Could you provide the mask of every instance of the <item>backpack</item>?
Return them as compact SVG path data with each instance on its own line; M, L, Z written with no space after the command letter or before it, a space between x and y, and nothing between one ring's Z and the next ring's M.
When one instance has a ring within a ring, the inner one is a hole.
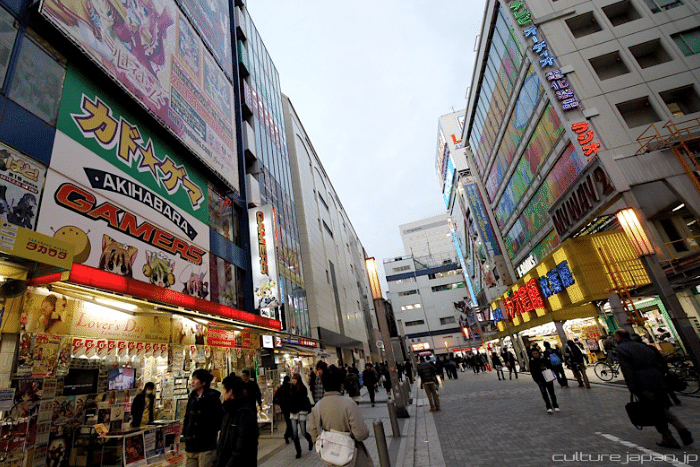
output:
M562 364L562 360L561 359L556 353L553 352L549 354L549 356L550 362L552 366L558 366Z

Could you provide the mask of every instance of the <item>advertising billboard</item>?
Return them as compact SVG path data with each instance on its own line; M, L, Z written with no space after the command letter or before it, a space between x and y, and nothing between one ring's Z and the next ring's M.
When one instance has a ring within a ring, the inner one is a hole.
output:
M79 0L71 3L58 0L43 0L41 7L42 14L172 133L193 151L195 155L233 189L239 190L237 161L235 151L236 141L234 117L233 87L185 16L172 0L132 0L125 2L114 0Z
M177 0L177 2L193 24L200 36L228 77L232 79L232 66L230 21L229 4L228 0Z
M476 222L478 230L483 242L491 257L501 254L500 248L497 241L481 195L478 187L471 177L468 177L464 186L467 199L470 206Z
M251 261L255 309L260 311L262 315L274 318L274 316L270 316L270 310L281 306L279 281L277 269L275 250L275 230L274 211L272 205L266 205L249 209L249 230L251 238L258 241L251 241Z
M33 159L22 154L1 143L0 144L0 219L25 228L33 230L36 222L38 202L41 196L46 170L44 166Z

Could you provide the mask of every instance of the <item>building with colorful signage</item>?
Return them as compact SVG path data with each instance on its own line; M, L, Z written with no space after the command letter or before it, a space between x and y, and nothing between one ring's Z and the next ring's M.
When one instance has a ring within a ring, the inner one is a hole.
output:
M529 277L568 242L596 233L619 229L615 214L625 207L637 208L678 299L697 332L700 306L692 291L697 282L698 243L700 211L700 183L693 169L698 163L692 155L700 133L697 117L700 107L698 28L700 13L697 3L684 1L666 2L640 1L609 2L605 5L593 1L539 2L489 0L486 7L462 136L472 151L466 153L472 174L484 185L486 207L493 212L495 237L519 279ZM626 284L631 296L627 304L656 295L652 287ZM670 325L665 319L642 324L639 331L653 334L658 327ZM658 316L669 316L660 309Z
M295 205L298 218L301 248L312 336L321 340L326 351L340 363L356 364L362 367L366 357L374 361L380 361L378 349L375 344L379 339L378 328L373 306L368 299L371 295L368 276L365 267L366 252L321 161L290 99L283 95L283 106L291 166Z

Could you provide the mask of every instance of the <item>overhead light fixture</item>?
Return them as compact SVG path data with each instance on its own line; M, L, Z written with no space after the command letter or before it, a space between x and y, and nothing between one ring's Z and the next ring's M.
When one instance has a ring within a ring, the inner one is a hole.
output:
M684 203L682 203L680 204L673 209L672 212L675 212L681 209L685 206Z

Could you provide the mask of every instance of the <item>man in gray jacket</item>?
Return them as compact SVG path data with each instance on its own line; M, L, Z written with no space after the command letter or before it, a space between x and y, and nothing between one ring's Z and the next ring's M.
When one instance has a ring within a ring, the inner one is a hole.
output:
M437 376L436 371L433 365L425 360L425 357L421 356L420 358L420 362L417 367L417 372L421 379L421 383L427 395L430 405L430 411L440 411L440 402L437 390Z
M614 335L617 345L616 352L625 381L631 393L637 396L639 400L648 404L652 410L659 414L658 421L655 427L662 436L662 441L658 442L659 446L679 449L680 446L673 436L668 426L669 422L675 427L684 445L692 444L693 440L690 432L669 409L666 402L666 388L664 376L665 363L659 353L654 351L647 345L632 340L628 331L619 328Z

